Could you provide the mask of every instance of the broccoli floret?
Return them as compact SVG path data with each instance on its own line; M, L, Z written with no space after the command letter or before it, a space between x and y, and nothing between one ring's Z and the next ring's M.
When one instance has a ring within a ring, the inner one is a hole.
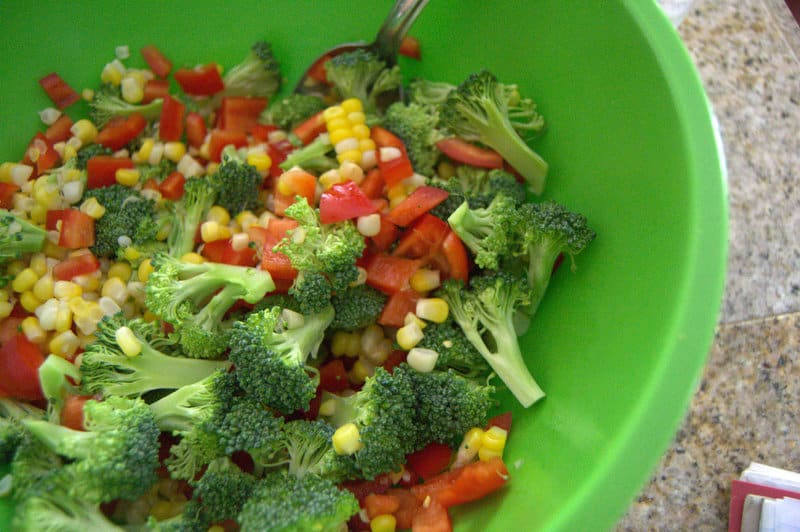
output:
M525 364L514 327L515 313L530 303L530 290L525 276L504 272L484 273L471 279L469 289L465 290L463 282L451 279L444 282L438 293L449 303L450 313L462 329L465 335L486 360L495 372L524 407L530 406L545 395L533 378Z
M440 115L442 124L454 134L468 141L478 141L495 150L523 176L531 190L538 195L542 193L548 168L547 163L526 144L516 131L509 118L508 94L505 86L498 82L496 76L485 70L469 76L458 88L450 93L441 108Z
M516 234L520 221L520 213L514 201L504 194L500 194L494 198L487 208L471 209L468 203L464 202L447 220L452 229L472 252L475 257L475 262L480 268L497 269L502 261L507 258L517 249L518 241Z
M394 370L409 372L416 399L415 421L417 448L422 448L432 442L444 443L454 449L458 447L464 436L471 428L484 426L488 419L488 413L493 404L494 387L462 376L453 371L443 371L419 372L404 364Z
M300 273L290 289L289 294L296 297L304 313L315 313L329 304L330 297L333 293L345 290L358 276L358 270L355 263L362 255L365 245L364 238L350 220L325 225L320 222L318 210L311 208L305 198L298 197L297 201L286 209L285 215L299 221L299 226L289 232L289 236L279 243L274 250L287 254L292 264ZM329 287L322 281L321 276L325 278Z
M210 262L191 264L164 253L156 253L151 262L154 270L149 277L146 287L146 305L155 314L173 325L182 347L189 356L200 358L212 358L221 354L228 347L229 326L222 321L226 313L239 298L251 304L260 300L268 292L274 290L275 284L267 271L254 268Z
M261 114L260 121L269 124L277 125L281 129L288 130L292 129L312 116L325 109L326 104L319 96L300 94L292 94L274 102Z
M34 406L24 402L8 398L0 398L0 464L9 464L17 449L25 439L25 430L22 424L22 420L27 419L37 419L41 420L45 419L46 412Z
M77 481L74 472L59 469L51 476L46 489L40 490L35 495L21 499L16 508L12 523L12 530L39 531L55 531L76 532L81 531L114 532L123 532L123 529L112 523L104 514L98 504L87 500L79 495L74 495L70 491L73 482Z
M146 530L153 532L206 532L212 523L208 518L203 510L199 501L193 498L183 506L181 513L173 517L159 521L152 516L149 517L146 526Z
M198 498L202 505L202 511L210 522L220 522L237 517L246 501L250 498L258 480L252 475L244 472L226 457L211 462L200 480L194 483L194 498Z
M433 175L435 166L441 154L436 147L436 142L444 138L437 127L439 120L438 109L434 106L411 103L407 105L399 101L389 106L383 119L383 126L397 135L404 143L413 167L417 173L427 176Z
M179 258L195 249L195 238L199 225L205 218L208 211L215 203L219 191L206 178L189 178L184 184L184 194L179 201L172 203L172 228L168 238L169 255Z
M308 409L310 400L315 396L319 373L308 364L309 359L315 356L324 337L324 332L333 318L333 308L329 307L317 314L305 315L302 324L289 329L283 318L279 307L251 313L245 320L234 323L229 359L235 364L238 377L244 390L253 397L284 414Z
M20 258L23 254L41 251L46 239L46 230L19 217L4 209L0 209L0 265Z
M228 69L223 77L224 89L212 97L211 109L217 108L222 99L227 96L244 96L266 98L270 98L278 92L283 80L280 70L280 65L273 52L271 44L263 40L256 42L252 45L248 54L241 62Z
M445 220L466 200L472 209L486 208L497 195L504 194L514 201L518 206L527 200L527 191L525 186L509 173L499 169L490 170L466 165L456 167L455 175L447 179L433 178L428 180L428 184L447 191L449 195L446 200L432 209L431 213Z
M467 198L461 187L459 180L455 177L444 179L434 177L426 180L427 185L442 189L448 192L448 197L442 202L429 211L431 214L441 219L446 221L453 212L465 202Z
M333 427L338 428L349 423L354 423L358 431L361 447L353 455L357 466L365 478L371 479L380 474L397 470L405 461L405 456L414 450L415 441L408 436L415 433L414 420L415 397L412 382L407 372L397 372L391 373L378 366L373 376L367 378L362 389L354 394L346 397L329 394L324 395L323 400L328 401L333 411L332 415L326 417Z
M75 162L75 168L82 170L86 170L87 164L89 159L98 155L111 155L112 150L100 144L90 144L82 148L78 151L76 157L74 158Z
M100 90L96 91L94 96L89 103L90 109L90 116L95 124L99 127L103 126L113 118L118 117L126 117L138 112L149 122L157 121L160 118L163 102L161 98L156 99L146 104L136 104L128 102L122 98L119 89L110 85L104 85Z
M296 149L290 153L286 158L279 166L284 170L288 170L296 166L306 170L322 172L339 167L339 162L328 154L334 149L326 135L316 139L307 145Z
M234 216L245 210L252 210L258 208L261 203L259 199L259 191L263 178L256 168L246 162L245 158L241 156L233 146L228 146L222 152L222 163L214 174L209 175L208 179L217 191L216 204L221 206Z
M297 477L285 471L277 471L269 474L259 482L252 496L245 504L239 516L238 521L244 531L266 530L275 531L289 531L312 530L322 532L335 532L341 530L348 520L359 511L358 501L351 492L339 488L331 481L312 475Z
M517 228L521 233L522 255L526 258L524 262L531 291L531 301L527 311L530 316L534 314L549 284L555 263L559 255L564 254L574 260L574 256L582 252L595 237L596 233L589 227L586 219L583 215L569 211L564 206L552 201L539 203L528 203L521 206L521 218L524 222Z
M96 394L137 397L154 390L175 389L194 383L210 375L219 368L229 368L230 363L226 361L194 360L170 355L164 351L176 351L174 342L164 336L156 322L147 323L140 319L126 320L122 314L104 317L99 323L96 334L97 339L88 346L81 359L82 388L89 394ZM137 356L128 357L118 344L116 332L124 327L130 328L142 349Z
M133 245L146 244L154 241L160 228L155 216L155 201L145 198L138 190L122 185L116 184L111 186L87 190L83 197L83 201L93 198L106 209L104 215L95 221L95 244L90 248L95 255L105 257L114 257L119 249L128 247L120 241L129 240Z
M536 104L530 98L522 98L516 84L505 84L503 86L508 108L508 117L512 126L519 135L524 138L530 137L542 131L545 125L544 118L538 113Z
M83 408L85 432L39 420L23 420L26 429L49 449L70 461L64 468L75 471L75 478L69 489L71 495L94 503L107 502L119 498L133 500L145 493L157 480L156 471L158 467L159 431L152 413L144 400L119 397L108 397L103 402L88 400Z
M67 379L70 378L76 382L80 382L81 376L79 368L67 360L59 356L51 354L45 360L38 369L39 380L42 392L48 403L48 419L55 424L60 422L62 409L68 393L75 394L80 390Z
M352 457L336 453L332 444L333 428L323 420L316 420L310 421L301 419L288 422L283 426L283 433L285 460L288 465L288 472L294 476L301 477L312 474L338 483L358 476L358 470Z
M354 97L362 101L365 113L370 114L375 114L378 107L378 100L381 95L388 92L397 90L402 85L402 77L398 65L390 67L375 54L364 49L360 48L350 52L345 52L334 57L325 63L325 68L328 81L335 87L341 100Z
M443 103L451 92L456 89L456 86L449 83L429 80L418 78L410 82L406 92L409 102L424 105L432 105L437 106Z
M278 307L296 312L301 313L301 308L299 302L294 297L287 294L275 293L271 293L254 305L252 311L260 311L274 307Z
M466 377L477 379L487 378L492 370L482 356L465 336L462 330L452 317L448 317L443 323L429 322L424 331L424 335L417 347L430 349L438 353L436 364L436 369L444 371L451 369Z
M387 296L381 292L365 284L351 287L335 295L330 299L336 313L329 329L336 330L353 331L367 326L374 322L386 303Z
M165 157L163 157L159 163L155 165L146 164L136 165L140 175L139 181L142 183L146 183L149 179L153 179L160 183L173 172L176 171L177 164L171 160Z

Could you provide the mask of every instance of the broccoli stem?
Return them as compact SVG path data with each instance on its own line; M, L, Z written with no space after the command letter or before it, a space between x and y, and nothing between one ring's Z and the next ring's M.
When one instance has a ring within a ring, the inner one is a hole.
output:
M554 243L554 245L529 246L528 253L528 282L531 289L531 303L526 312L532 316L536 311L543 298L548 287L552 274L554 264L561 250L560 246Z
M163 431L178 431L187 432L193 429L196 424L195 420L203 407L197 405L197 398L207 393L208 389L206 381L200 381L183 387L149 405L159 427Z
M492 147L518 172L524 177L531 191L538 195L543 192L548 167L548 163L528 146L512 127L507 119L495 105L485 105L487 120L487 131L493 133L484 137L492 138Z
M260 272L240 266L220 263L203 263L199 264L181 263L181 277L185 276L189 278L180 280L181 286L180 293L182 297L186 294L189 295L183 299L190 299L197 304L205 297L209 296L221 286L225 287L220 295L213 297L220 302L240 298L251 304L258 302L262 298L264 293L273 290L275 286L270 276L255 275Z
M76 459L88 458L92 451L92 441L97 438L97 433L76 430L42 420L22 420L26 427L35 437L49 449L57 454Z

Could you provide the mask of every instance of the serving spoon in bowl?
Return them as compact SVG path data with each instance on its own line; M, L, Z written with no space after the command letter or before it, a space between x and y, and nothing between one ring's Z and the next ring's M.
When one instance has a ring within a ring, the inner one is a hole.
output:
M387 16L372 43L362 41L340 44L322 53L303 74L294 89L295 93L324 96L330 88L324 81L324 63L337 55L359 49L363 49L375 53L390 67L397 63L397 55L401 42L417 17L430 0L397 0Z

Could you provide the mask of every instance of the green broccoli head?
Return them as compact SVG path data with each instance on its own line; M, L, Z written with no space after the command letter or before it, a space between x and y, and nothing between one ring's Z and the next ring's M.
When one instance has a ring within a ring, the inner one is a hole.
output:
M227 456L239 451L248 452L257 463L269 463L282 447L283 443L281 431L284 422L282 417L277 417L258 401L249 396L235 397L222 416L213 420L209 428L218 434L220 443L224 448Z
M341 100L353 97L360 99L364 106L365 113L374 114L378 107L378 101L381 95L398 89L401 85L402 79L398 65L390 67L375 54L362 48L340 54L334 57L324 64L328 81L334 86Z
M184 186L184 194L180 200L171 204L172 212L172 227L167 239L170 256L181 258L184 254L194 251L195 245L195 237L200 224L204 219L209 209L215 204L218 193L218 189L209 179L198 177L187 179Z
M358 430L362 447L352 455L358 468L365 478L371 479L382 473L395 471L404 463L406 454L414 450L415 440L411 436L415 431L413 415L415 403L413 384L407 372L398 372L390 373L380 367L367 379L362 389L353 395L345 397L330 395L324 400L330 401L334 412L328 419L333 426L337 428L348 423L354 423Z
M387 296L381 292L365 284L350 287L341 292L336 293L331 299L335 314L330 326L330 330L354 331L365 327L375 322L375 317L379 315L387 300Z
M148 244L154 241L160 228L159 224L156 218L155 201L145 198L138 190L122 185L117 184L106 187L87 190L83 197L83 201L93 198L106 209L104 215L95 221L95 244L90 248L95 255L106 257L115 257L119 250L131 245Z
M42 228L13 214L8 210L0 209L0 265L18 259L25 253L37 252L43 248L46 237L46 231Z
M92 120L99 128L103 126L115 117L126 117L138 112L149 122L157 121L160 118L163 101L161 98L155 99L146 104L137 104L131 103L123 99L119 88L112 85L107 84L102 86L100 90L96 91L94 96L89 103L90 110L89 113Z
M181 513L173 517L159 521L152 516L149 517L146 526L146 530L153 532L206 532L212 523L201 506L200 502L196 499L192 499L183 506Z
M351 517L359 511L358 501L351 492L338 488L332 481L312 475L297 477L285 471L278 471L267 474L259 483L250 499L245 503L238 520L243 530L273 530L278 531L301 530L313 530L323 532L335 532L341 529Z
M326 108L325 102L319 96L300 94L291 94L281 99L275 101L261 114L260 121L262 122L275 125L284 130L290 130L306 120Z
M244 472L228 458L224 457L211 462L202 477L198 481L193 482L194 492L193 498L201 500L203 514L211 522L220 522L237 517L246 501L250 498L257 484L257 479L252 475Z
M89 158L99 155L111 155L112 150L100 144L90 144L83 147L77 152L75 159L75 168L82 170L86 170Z
M252 45L249 53L240 63L230 68L222 78L225 86L224 90L214 97L235 96L244 96L270 98L278 92L282 83L282 77L279 63L273 52L271 44L262 40L256 42Z
M383 126L397 135L404 143L410 160L415 171L425 176L432 176L441 153L436 147L436 142L444 138L438 129L439 116L437 107L415 103L405 104L401 102L396 102L387 108L383 121Z
M442 124L454 134L466 140L483 143L496 151L523 176L531 190L537 194L542 193L548 168L547 163L525 143L516 131L509 118L509 97L506 87L498 81L494 75L484 69L477 73L471 75L448 95L441 108L440 115Z
M279 307L251 313L245 320L234 322L229 359L235 364L237 374L242 386L248 394L265 404L285 414L308 409L309 403L316 393L318 374L308 363L309 358L315 356L324 336L324 332L333 318L333 308L329 306L320 313L304 316L301 324L291 329L283 318Z
M442 323L429 322L424 330L424 335L417 347L430 349L438 353L436 365L437 370L445 371L451 369L466 377L477 379L486 378L491 374L491 369L487 362L466 337L462 330L452 317L448 317L446 321Z
M260 206L259 193L263 178L255 167L247 163L245 159L241 157L233 146L228 146L222 152L222 163L216 172L207 178L217 191L216 203L224 208L233 216L245 210L254 210Z
M308 475L315 475L338 483L358 476L358 471L352 457L335 453L332 443L332 437L334 430L329 424L322 420L307 420L302 419L287 422L283 428L284 451L288 465L288 472L294 476L301 477Z
M447 220L449 225L475 257L475 262L479 267L487 269L497 269L502 261L510 257L519 247L519 240L516 235L520 221L520 215L515 201L503 194L498 194L486 208L471 209L468 202L464 202Z
M75 481L70 487L70 494L95 503L106 502L119 498L133 500L145 493L156 480L156 471L158 467L159 431L152 413L146 403L139 399L129 399L121 397L108 397L102 402L90 400L83 407L85 432L38 420L23 420L27 430L50 450L73 462L63 467L75 470Z
M430 105L437 106L442 104L456 87L456 86L446 82L433 81L420 78L416 78L410 82L406 92L409 102L424 105Z

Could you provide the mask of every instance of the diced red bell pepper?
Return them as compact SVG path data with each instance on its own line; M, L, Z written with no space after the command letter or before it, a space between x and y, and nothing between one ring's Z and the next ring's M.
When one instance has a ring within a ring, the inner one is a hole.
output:
M78 276L85 275L95 272L100 268L100 262L92 253L86 252L66 259L55 265L53 269L53 276L58 280L63 280L68 281Z
M250 97L224 97L217 113L217 122L216 126L220 129L229 130L247 133L251 131L253 127L257 125L261 113L268 103L266 98Z
M373 168L368 172L359 186L368 198L373 199L381 198L383 195L384 184L382 176L378 168Z
M186 134L189 145L198 149L203 144L207 133L207 127L204 118L199 114L195 112L189 112L186 117Z
M320 218L321 223L333 223L368 215L373 214L377 211L376 207L354 181L348 181L335 184L326 191L322 193L319 204Z
M487 423L486 429L496 426L505 430L510 431L512 423L512 413L513 412L509 411L504 413L496 415L490 419Z
M55 150L52 144L43 133L37 132L30 142L25 152L23 163L34 167L35 170L31 178L37 177L48 170L54 167L60 158L59 154Z
M62 222L58 245L68 249L75 249L94 246L95 238L94 219L88 215L75 208L63 209L61 220Z
M369 519L371 520L380 515L393 515L400 507L400 500L395 496L387 494L379 494L371 493L365 497L363 507Z
M7 394L18 399L32 401L44 399L39 381L38 369L44 360L44 356L40 348L20 332L0 347L0 385Z
M399 149L405 153L405 146L401 139L387 129L380 126L372 126L370 129L370 136L378 148L385 147L394 147Z
M278 285L280 280L291 281L296 278L298 271L292 266L290 258L284 254L273 251L273 249L281 239L272 234L267 228L256 226L251 226L248 230L248 234L251 240L257 243L261 246L261 259L260 268L269 272Z
M0 208L7 209L13 208L13 200L14 194L20 190L20 187L12 183L0 182Z
M205 65L199 65L193 68L182 68L175 71L174 76L184 92L191 95L198 96L210 96L224 89L224 84L218 68L216 64L212 63Z
M384 160L379 153L378 160L378 166L382 177L387 187L393 187L409 177L413 176L414 171L411 162L407 155L403 152L398 156L392 159Z
M243 266L254 266L256 262L256 251L249 246L238 250L233 248L231 239L223 239L206 243L203 247L202 255L212 262Z
M145 45L140 51L145 61L156 76L163 78L167 77L172 69L172 62L154 45Z
M44 134L45 138L52 144L68 140L71 136L71 129L73 125L73 121L68 115L62 114L57 120L48 127Z
M398 52L400 54L413 59L420 60L421 56L421 52L419 40L414 37L407 34L402 40Z
M326 124L323 117L322 110L294 128L292 132L306 145L310 143L320 134L326 131Z
M426 505L421 505L413 516L411 528L413 532L452 532L452 520L447 508L435 500Z
M320 58L309 68L308 73L309 78L313 79L318 82L327 84L328 83L325 65L332 57L330 54L326 54L326 55Z
M324 391L335 393L342 392L350 387L346 369L341 358L335 358L319 367L319 375L320 379L319 388Z
M422 449L415 452L407 456L407 463L424 481L432 478L446 469L450 464L453 452L450 447L444 444L436 442L432 442Z
M409 287L398 291L391 295L387 301L378 319L378 323L382 325L394 327L402 327L405 323L405 318L408 313L414 313L416 309L416 304L421 295Z
M139 113L134 113L126 117L116 117L109 121L101 130L95 139L96 143L103 145L115 151L122 148L142 133L147 125L147 120Z
M310 205L314 204L316 194L317 178L313 175L299 168L294 168L282 173L278 178L283 186L284 185L292 192L289 194L283 194L278 189L274 190L274 212L278 215L283 215L287 207L295 203L297 196L304 197Z
M419 501L423 501L428 497L447 508L477 500L501 488L508 481L509 473L501 457L495 457L485 461L472 462L456 469L442 473L422 484L412 487L411 490Z
M246 133L230 130L213 129L209 141L209 157L212 162L220 162L222 150L228 145L232 145L238 148L247 146L248 142Z
M142 103L145 104L150 103L154 100L159 99L164 99L169 93L169 81L164 79L150 79L152 80L147 80L144 86Z
M183 174L177 171L174 171L167 176L158 186L158 190L164 198L173 201L180 199L184 193L184 187L186 180Z
M52 73L38 80L40 84L54 104L60 109L64 109L78 101L81 96L56 73Z
M272 160L272 164L270 168L269 175L274 178L279 177L284 171L279 165L284 162L288 154L295 149L295 148L287 138L282 140L268 143L268 154Z
M372 243L375 250L379 252L388 251L395 242L399 234L399 228L389 220L387 215L381 213L381 224L379 233L371 237L370 240Z
M159 124L159 136L162 141L180 141L183 135L184 127L184 115L186 106L183 103L169 95L166 95L163 100Z
M387 490L386 494L395 497L399 504L398 508L393 514L396 519L397 529L411 529L413 524L413 519L420 507L420 503L412 493L408 489L394 488Z
M366 266L367 272L367 278L366 283L374 288L391 295L405 288L408 288L410 279L422 264L420 260L416 260L391 256L383 254L379 254L371 257Z
M256 140L260 142L267 143L269 140L269 136L271 132L278 130L278 126L256 123L250 129L250 133L252 137Z
M437 187L425 186L421 186L416 189L405 199L392 209L389 213L389 219L396 224L402 227L406 226L416 219L446 200L450 196L448 192Z
M451 230L442 243L442 253L447 267L440 266L440 270L444 274L444 278L457 279L466 283L469 278L469 260L466 248L461 240L456 233Z
M84 423L83 409L86 402L92 398L92 396L85 396L69 394L65 399L60 418L61 425L76 430L85 430Z
M481 148L456 137L453 137L441 140L436 143L437 148L450 158L455 161L474 166L485 168L503 168L503 157L493 150Z
M404 232L391 255L417 259L422 259L430 257L438 253L445 239L451 231L449 225L438 217L425 213L414 222ZM388 217L391 221L391 212Z
M131 169L135 167L134 163L130 158L124 157L116 157L109 155L96 155L88 159L86 168L87 174L87 188L92 189L110 186L116 183L116 171L120 169Z

